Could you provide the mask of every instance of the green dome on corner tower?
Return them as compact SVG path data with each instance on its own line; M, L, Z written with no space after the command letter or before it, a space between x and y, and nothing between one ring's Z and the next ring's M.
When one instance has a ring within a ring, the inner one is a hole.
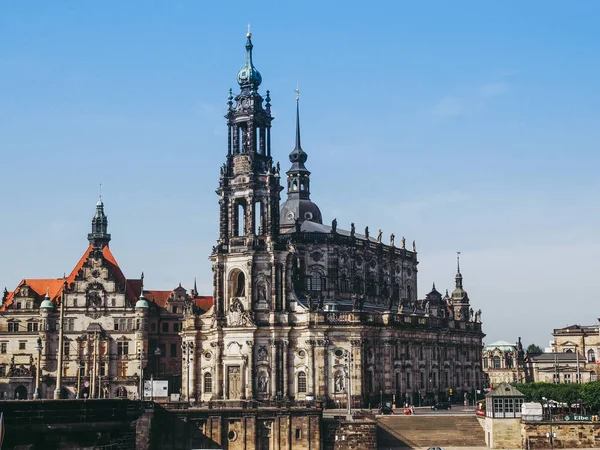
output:
M253 90L257 90L262 81L262 77L259 71L254 66L252 60L252 53L253 45L251 41L252 35L248 29L246 47L246 65L238 72L237 79L238 84L243 88L250 88Z

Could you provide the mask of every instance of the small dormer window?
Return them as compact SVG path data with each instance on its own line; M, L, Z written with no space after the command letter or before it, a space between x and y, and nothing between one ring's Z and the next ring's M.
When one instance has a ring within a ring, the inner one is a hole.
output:
M22 303L20 302L16 302L15 308L18 310L22 309Z
M26 309L31 309L31 302L26 302Z

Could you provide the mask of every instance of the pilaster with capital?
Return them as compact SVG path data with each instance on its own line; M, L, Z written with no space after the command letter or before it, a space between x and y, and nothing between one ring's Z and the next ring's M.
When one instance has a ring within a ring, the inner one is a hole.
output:
M275 396L277 393L277 340L270 340L271 356L271 375L270 379L271 387L271 396Z
M247 399L253 399L254 395L254 379L255 381L254 372L254 359L253 355L254 349L254 345L253 341L247 341L246 343L248 347L248 364L247 371L248 375L246 384L248 393L247 394Z
M288 359L289 341L287 340L282 340L281 343L282 347L283 365L282 369L283 375L283 391L282 395L287 398L289 394L288 377L288 373L289 369L287 363Z
M316 378L315 356L315 352L314 348L316 343L314 340L307 340L305 342L308 348L309 368L309 381L308 392L316 395L315 389L316 383L315 376Z

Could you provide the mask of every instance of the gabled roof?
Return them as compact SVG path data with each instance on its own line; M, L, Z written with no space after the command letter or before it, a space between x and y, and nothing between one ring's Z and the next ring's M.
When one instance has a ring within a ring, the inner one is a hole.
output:
M502 382L501 384L492 391L486 394L486 398L489 397L520 397L522 398L526 396L519 391L513 386L506 382Z
M154 290L144 290L144 295L147 300L151 302L154 302L157 306L161 308L165 308L172 293L172 291Z
M64 279L60 278L61 279L23 279L14 291L8 293L8 296L0 308L0 311L6 311L7 308L14 303L15 294L18 294L21 288L26 285L35 293L37 297L42 298L48 293L50 298L53 302L57 302L57 298L61 295Z
M87 261L94 247L90 244L74 268L66 279L61 278L55 279L26 279L22 280L14 291L9 293L5 301L0 308L0 311L6 311L7 308L14 303L14 296L25 283L39 296L44 297L47 290L52 302L57 303L62 291L63 282L70 284L74 282L77 276ZM135 301L138 297L141 289L141 280L127 280L124 275L108 246L102 248L102 254L113 275L118 282L125 285L127 294L131 301Z
M194 302L196 306L203 310L203 313L207 311L212 307L214 303L213 298L212 296L198 296L194 298Z

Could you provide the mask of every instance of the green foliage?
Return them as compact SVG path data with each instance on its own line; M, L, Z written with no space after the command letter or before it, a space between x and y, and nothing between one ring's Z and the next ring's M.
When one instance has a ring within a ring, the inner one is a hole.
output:
M596 408L600 405L600 381L596 381L583 384L576 384L572 383L568 384L539 383L512 383L513 386L525 395L525 401L541 402L543 397L553 400L560 403L565 403L568 405L572 405L576 403L582 403L585 405Z
M531 344L527 347L526 352L528 354L539 354L543 353L543 352L542 348L535 344Z

